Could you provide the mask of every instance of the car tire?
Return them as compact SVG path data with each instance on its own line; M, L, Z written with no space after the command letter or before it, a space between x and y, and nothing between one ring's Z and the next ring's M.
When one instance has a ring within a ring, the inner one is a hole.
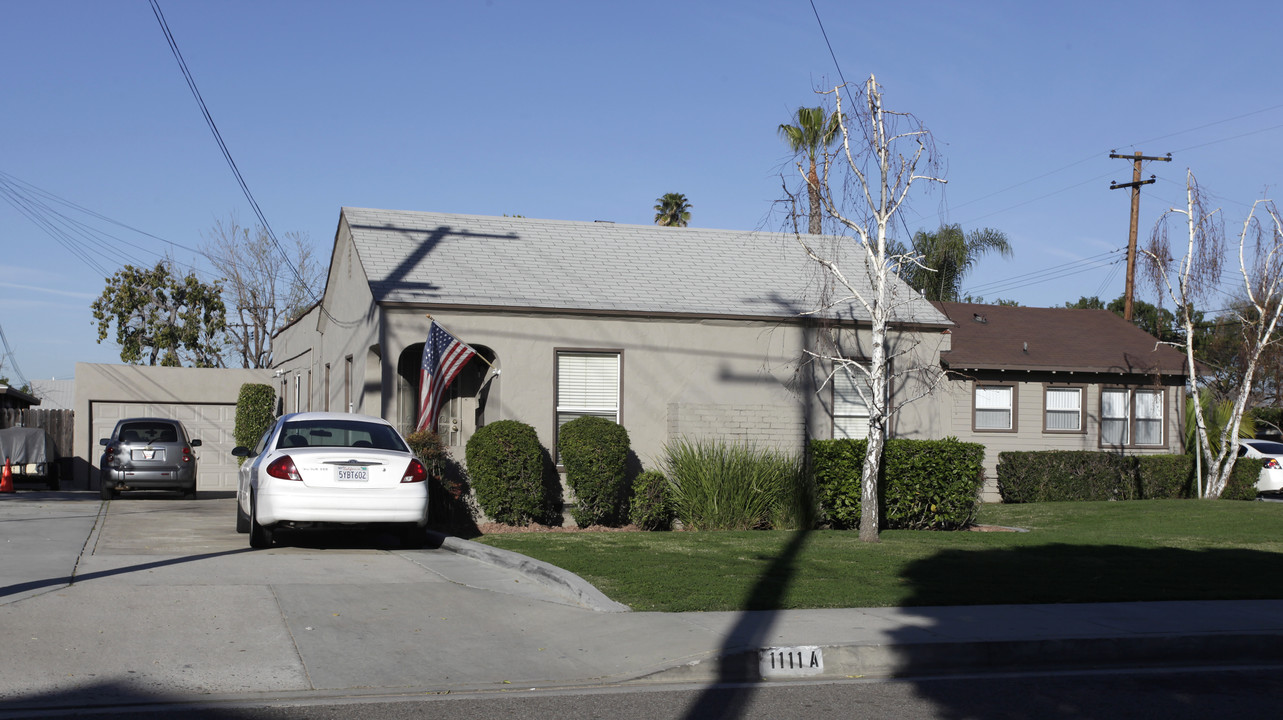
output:
M273 533L271 528L261 525L258 521L256 507L256 496L251 492L250 513L250 533L249 543L252 548L259 549L265 549L271 547L273 539Z
M102 500L111 500L118 494L115 490L111 482L104 479L100 481L100 495Z
M418 549L423 547L426 543L426 531L424 527L420 526L416 523L407 523L396 528L394 533L403 549Z
M249 533L251 529L250 517L241 506L239 494L236 500L236 531L242 534Z

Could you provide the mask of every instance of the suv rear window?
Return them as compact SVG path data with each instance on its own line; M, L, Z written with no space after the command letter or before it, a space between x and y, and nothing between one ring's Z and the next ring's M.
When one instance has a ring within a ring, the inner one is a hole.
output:
M177 426L168 423L150 422L129 422L121 425L118 438L119 442L126 443L175 443L180 442Z

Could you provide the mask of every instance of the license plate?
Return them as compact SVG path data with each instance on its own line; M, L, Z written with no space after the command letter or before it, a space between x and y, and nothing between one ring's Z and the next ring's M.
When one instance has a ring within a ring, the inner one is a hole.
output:
M133 460L142 460L149 461L158 460L163 461L165 458L164 448L148 448L146 449L135 449L131 451Z
M337 469L337 479L342 482L369 482L369 472L368 467L361 467L341 467Z

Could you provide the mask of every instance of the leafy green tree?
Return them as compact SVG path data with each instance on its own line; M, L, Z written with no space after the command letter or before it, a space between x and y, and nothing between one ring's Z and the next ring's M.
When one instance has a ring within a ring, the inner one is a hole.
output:
M1104 304L1097 295L1089 297L1084 296L1080 296L1079 300L1075 302L1066 302L1063 306L1067 309L1106 309Z
M654 208L656 212L655 217L655 224L661 226L684 227L688 225L691 215L690 210L691 206L684 194L678 193L666 193L658 199Z
M821 152L841 140L841 118L836 111L827 114L822 107L798 107L795 116L795 125L782 124L778 126L778 134L795 154L805 154L809 164L806 177L809 201L808 234L818 234L822 233L821 186L817 168L817 161Z
M111 325L115 325L115 341L121 348L120 358L125 363L173 366L188 364L198 367L222 367L221 349L226 323L221 283L204 284L192 272L181 278L174 275L171 264L163 260L150 270L127 265L107 280L103 294L91 304L98 327L98 343L107 338Z
M1141 300L1133 300L1133 323L1146 332L1163 342L1182 343L1184 334L1179 327L1176 315L1170 311ZM1125 296L1121 295L1106 305L1098 296L1081 297L1075 303L1065 302L1064 307L1068 309L1106 309L1122 317L1125 309ZM1195 311L1194 313L1201 320L1202 314Z
M960 225L947 224L932 232L920 230L913 235L911 252L920 258L918 263L909 263L903 266L902 275L904 280L914 288L922 292L926 300L954 302L959 301L962 280L984 254L994 250L1004 257L1010 258L1013 253L1007 237L1000 231L987 228L964 233Z

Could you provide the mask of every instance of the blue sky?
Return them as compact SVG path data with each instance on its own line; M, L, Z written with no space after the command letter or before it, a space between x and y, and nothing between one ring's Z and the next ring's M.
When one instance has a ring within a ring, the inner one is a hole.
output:
M658 195L681 191L691 201L693 227L780 230L774 207L790 157L775 128L839 75L808 0L721 2L265 2L160 0L171 29L232 155L275 232L305 232L326 260L343 205L648 224ZM926 2L860 3L814 0L843 76L854 83L876 73L889 108L914 113L933 133L946 162L948 187L918 196L904 222L911 231L950 222L1005 231L1015 248L1014 259L988 258L964 285L975 294L1052 307L1088 294L1112 300L1124 289L1121 265L1089 261L1127 244L1129 191L1109 191L1110 180L1130 181L1130 163L1107 158L1110 151L1173 154L1173 162L1146 165L1159 180L1142 191L1142 237L1166 208L1183 202L1184 172L1190 167L1234 225L1253 201L1283 180L1283 99L1278 92L1280 5L1261 2ZM99 343L89 307L108 275L126 263L150 265L166 253L203 268L194 251L215 221L233 216L250 225L255 218L203 120L146 0L3 2L0 55L4 70L0 179L34 186L135 230L61 208L96 231L75 241L85 260L7 203L0 203L0 323L26 378L70 378L76 361L118 362L118 348Z

